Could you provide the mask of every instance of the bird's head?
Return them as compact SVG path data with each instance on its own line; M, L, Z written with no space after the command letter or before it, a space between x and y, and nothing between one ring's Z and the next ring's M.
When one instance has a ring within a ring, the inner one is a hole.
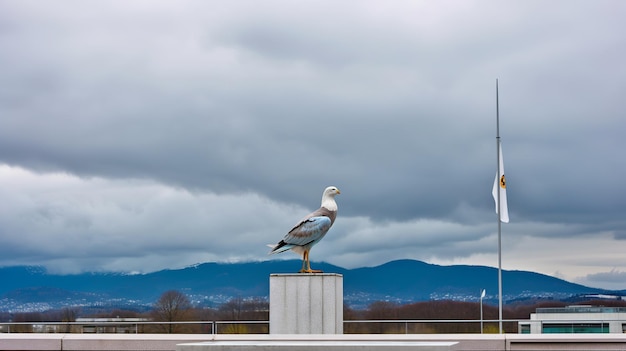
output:
M340 194L340 190L337 187L333 186L329 186L324 190L323 197L333 197L336 195Z
M322 207L324 207L332 211L337 211L337 205L334 199L336 195L340 194L340 192L338 188L334 186L329 186L324 190L322 198Z

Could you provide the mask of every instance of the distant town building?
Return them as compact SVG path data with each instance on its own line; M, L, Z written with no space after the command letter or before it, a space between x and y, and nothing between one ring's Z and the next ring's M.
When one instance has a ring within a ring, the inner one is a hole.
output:
M149 319L141 318L77 318L75 323L79 324L82 329L80 332L85 333L137 333L141 323L149 321Z
M535 313L531 313L529 321L519 321L519 334L525 334L569 333L626 333L626 307L607 307L584 305L577 305L558 308L537 308Z

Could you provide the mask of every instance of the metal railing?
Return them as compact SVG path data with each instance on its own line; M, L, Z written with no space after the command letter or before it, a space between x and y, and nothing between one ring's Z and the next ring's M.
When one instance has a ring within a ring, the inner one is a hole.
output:
M183 332L192 333L210 334L227 333L234 333L242 328L233 328L233 330L226 330L226 326L239 326L263 324L269 326L269 321L181 321L165 322L143 321L107 321L105 322L0 322L0 333L21 333L25 332L42 333L131 333L135 334L144 333L179 333Z
M363 328L367 330L363 332L374 333L389 333L412 334L451 333L471 333L480 334L482 329L488 333L497 333L499 330L499 320L479 320L457 319L436 320L432 319L396 319L392 320L344 320L344 333L360 333ZM520 320L502 320L507 333L517 333ZM371 327L378 325L378 329ZM491 327L485 329L484 326ZM365 328L362 326L369 326Z
M0 322L0 333L125 333L130 334L153 333L217 334L269 334L269 321L265 320L230 321L212 320L210 321L178 321L168 322L146 321L50 322ZM472 320L460 319L452 320L414 319L406 319L404 320L344 320L344 333L358 334L363 333L401 333L408 334L439 333L448 331L450 333L475 333L480 334L482 324L493 327L485 331L493 333L498 324L498 320ZM505 320L502 322L509 326L506 333L517 333L519 320Z

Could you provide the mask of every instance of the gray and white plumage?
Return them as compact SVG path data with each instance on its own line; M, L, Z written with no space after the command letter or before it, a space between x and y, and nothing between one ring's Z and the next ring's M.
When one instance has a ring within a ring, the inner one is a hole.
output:
M285 236L282 240L272 247L270 254L278 253L291 250L300 254L303 256L303 265L300 272L307 273L321 272L310 269L309 253L310 249L324 237L333 224L335 220L337 212L337 205L335 201L335 196L341 193L336 186L329 186L324 190L320 208L306 216L295 225Z

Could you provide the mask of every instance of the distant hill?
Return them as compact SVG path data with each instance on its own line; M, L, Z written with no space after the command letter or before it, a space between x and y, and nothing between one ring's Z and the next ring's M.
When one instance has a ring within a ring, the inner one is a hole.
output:
M274 260L272 261L240 263L205 263L181 269L160 271L146 274L121 274L87 273L75 275L59 275L49 274L41 267L10 267L0 268L0 311L34 310L67 306L87 306L96 304L149 305L155 302L164 291L178 290L188 295L196 305L215 305L236 297L257 297L266 298L269 293L269 275L273 273L292 273L300 267L300 260ZM444 299L468 301L477 301L483 288L488 292L484 303L497 303L497 268L465 265L443 266L412 260L398 260L374 267L346 269L325 263L316 263L315 267L330 273L338 273L344 276L344 297L346 305L363 307L374 301L408 302ZM503 295L505 300L528 298L550 298L561 299L583 294L614 293L569 282L546 275L524 271L509 271L503 270Z

